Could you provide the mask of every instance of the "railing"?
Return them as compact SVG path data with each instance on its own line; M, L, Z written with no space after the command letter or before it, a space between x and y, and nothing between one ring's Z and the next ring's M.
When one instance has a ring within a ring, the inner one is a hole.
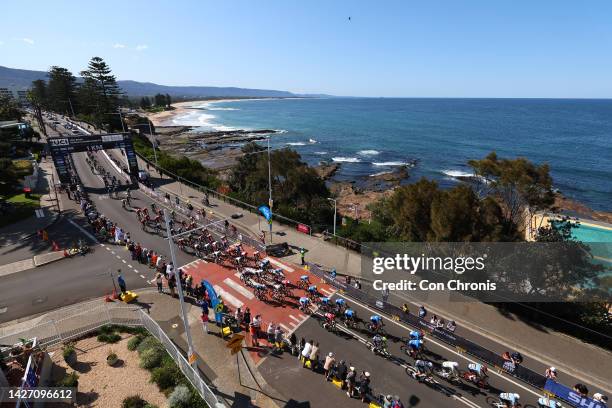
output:
M52 313L57 317L25 330L5 335L0 338L0 344L17 344L20 338L37 338L38 345L42 347L48 347L82 337L100 328L105 325L114 324L135 327L144 327L158 340L163 344L166 350L174 360L182 372L210 407L222 407L226 405L221 398L217 397L195 369L190 365L183 354L155 321L139 307L101 303L97 301L74 307L64 308Z

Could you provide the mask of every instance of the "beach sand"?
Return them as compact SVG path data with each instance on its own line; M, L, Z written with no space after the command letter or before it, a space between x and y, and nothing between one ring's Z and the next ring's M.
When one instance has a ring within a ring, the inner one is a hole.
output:
M173 119L189 112L192 107L208 102L229 102L243 99L202 99L200 100L182 102L177 102L170 105L176 109L155 113L148 113L147 116L155 126L177 126L172 121ZM197 122L192 124L185 124L185 126L198 126Z

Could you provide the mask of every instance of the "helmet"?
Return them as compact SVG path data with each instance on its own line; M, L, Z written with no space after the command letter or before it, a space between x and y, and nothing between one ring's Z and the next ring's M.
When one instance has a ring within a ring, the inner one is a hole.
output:
M334 353L333 352L329 352L328 355L329 357L333 357Z
M382 336L382 340L385 341L387 341L387 338L384 336Z
M430 369L431 368L433 367L433 363L429 361L428 360L427 365Z
M556 373L556 368L554 367L550 367L550 371Z
M365 377L370 377L370 373L366 371L365 374L364 372Z
M515 398L518 400L520 399L520 395L518 393L514 393Z

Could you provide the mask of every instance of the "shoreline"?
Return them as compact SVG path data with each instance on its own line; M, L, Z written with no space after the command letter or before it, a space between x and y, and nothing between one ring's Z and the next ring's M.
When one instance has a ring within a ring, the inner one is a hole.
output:
M187 113L191 110L196 109L193 105L199 103L215 103L239 101L244 99L204 99L200 100L188 101L172 103L171 106L175 109L154 113L145 113L146 117L157 127L176 126L196 127L202 124L184 124L186 125L170 123L176 117Z

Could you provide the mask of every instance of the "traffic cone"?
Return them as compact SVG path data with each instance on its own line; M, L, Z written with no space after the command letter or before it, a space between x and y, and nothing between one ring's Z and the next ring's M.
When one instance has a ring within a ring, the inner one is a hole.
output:
M112 295L112 299L119 299L119 296L117 294L116 289L113 289Z
M64 248L63 255L65 257L69 257L68 251L65 249Z
M113 302L113 301L109 295L110 294L106 294L104 300L106 302Z
M52 241L52 247L53 251L60 251L59 245L54 241Z

